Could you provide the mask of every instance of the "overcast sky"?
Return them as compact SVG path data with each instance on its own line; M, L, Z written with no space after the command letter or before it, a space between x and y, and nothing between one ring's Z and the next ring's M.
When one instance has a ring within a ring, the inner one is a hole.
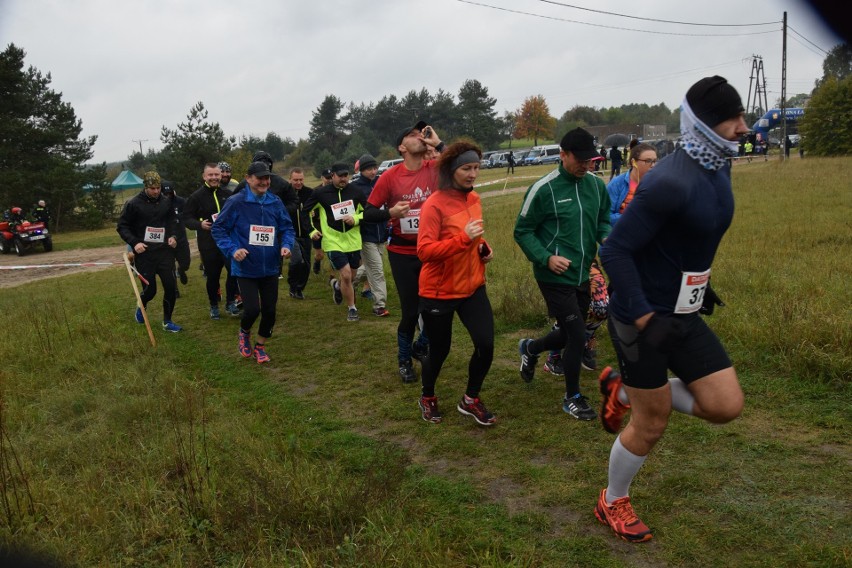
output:
M576 105L607 107L631 103L665 104L676 109L689 85L706 75L722 74L747 98L754 55L762 56L770 106L780 96L782 69L781 15L787 10L789 27L787 66L787 96L810 91L821 74L826 52L841 42L803 1L725 0L701 1L645 0L641 2L568 0L559 3L536 0L426 1L398 0L0 0L0 37L3 49L11 42L27 51L26 63L52 75L52 88L74 107L87 135L96 134L95 161L122 161L137 149L161 148L160 127L174 128L200 100L228 135L265 135L269 130L296 140L307 136L310 118L325 96L332 93L347 103L375 102L386 95L427 88L431 94L441 88L455 95L466 79L478 79L496 100L498 113L519 108L528 95L542 94L555 118ZM657 23L640 18L707 24L774 24L727 27Z

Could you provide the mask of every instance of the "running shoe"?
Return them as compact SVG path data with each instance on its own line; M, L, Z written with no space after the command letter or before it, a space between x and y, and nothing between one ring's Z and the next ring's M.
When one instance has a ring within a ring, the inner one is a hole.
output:
M418 403L421 410L423 420L432 423L440 423L442 420L442 416L438 408L436 396L428 397L424 396L419 399Z
M144 319L141 308L137 307L136 309L135 316L135 320L137 324L144 324Z
M302 291L297 289L293 289L295 290L290 290L289 294L291 298L297 299L299 300L303 300L306 298L305 297Z
M243 331L241 328L238 333L238 350L242 357L246 358L250 358L254 353L251 342L250 331Z
M580 394L579 394L569 398L565 397L563 400L563 411L567 413L578 420L589 421L594 420L597 416L597 414L590 405L587 398Z
M490 426L496 423L496 418L492 413L488 411L483 402L478 398L473 398L469 404L464 395L457 406L457 410L463 415L472 416L479 425L486 426Z
M361 297L366 299L370 301L374 301L374 295L371 290L365 290L361 292Z
M210 318L213 320L219 320L220 318L220 311L218 306L211 306L210 309Z
M171 321L163 321L163 330L169 332L176 333L181 332L183 328Z
M333 300L336 305L341 305L343 300L342 293L340 289L339 282L336 278L331 278L329 281L329 285L333 288Z
M359 321L360 317L359 318L358 310L355 308L349 308L347 317L347 321L348 321L352 322Z
M528 351L528 347L532 340L533 339L521 339L519 342L520 366L520 373L521 377L526 383L530 383L533 379L538 359L538 354L532 354Z
M606 504L606 487L601 492L594 512L596 517L601 523L610 527L616 535L626 541L636 543L652 540L653 535L648 527L637 516L630 502L630 497L624 497L617 499L611 504Z
M270 358L265 351L265 346L260 344L256 343L254 347L254 354L258 364L262 364L270 361Z
M225 310L230 316L235 317L240 316L240 310L235 302L231 302L226 306Z
M602 397L600 415L602 424L605 430L610 433L615 434L620 430L625 415L630 406L621 402L618 397L619 390L621 389L622 383L620 374L611 367L606 366L599 377L599 386Z
M597 369L597 363L596 358L597 354L596 347L596 338L592 337L585 344L581 362L582 367L586 370L593 371Z
M178 274L181 284L186 285L187 285L188 281L188 277L186 271L181 268L178 268Z
M376 307L372 310L374 314L378 317L386 317L390 315L390 312L386 309L388 308L381 306L383 307Z
M426 343L419 340L412 344L411 350L411 354L412 358L417 360L422 363L424 359L428 356L429 348L427 343Z
M557 352L550 352L543 366L544 370L552 374L560 377L564 377L564 369L562 365L561 355Z
M399 367L399 375L403 383L407 384L416 382L418 380L411 361L405 362L400 362Z

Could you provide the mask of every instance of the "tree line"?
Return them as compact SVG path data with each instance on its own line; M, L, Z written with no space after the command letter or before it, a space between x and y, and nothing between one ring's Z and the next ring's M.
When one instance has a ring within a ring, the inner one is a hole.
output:
M11 43L0 55L0 171L5 181L0 187L0 209L17 205L26 209L39 199L47 199L56 223L65 221L69 227L96 227L113 218L115 205L110 183L124 166L138 174L154 168L165 178L174 182L184 195L200 186L200 173L205 162L224 160L231 163L235 177L241 177L256 150L265 150L285 168L299 166L318 174L336 160L352 163L367 152L381 160L398 156L392 143L400 129L423 119L434 125L445 141L467 138L490 150L512 139L532 139L534 144L556 143L564 132L576 127L624 124L665 124L668 132L679 132L679 109L670 109L664 104L633 103L609 108L575 106L555 118L542 95L529 96L518 109L499 116L487 87L473 78L464 82L456 95L447 91L410 90L405 96L386 95L376 102L346 103L333 94L326 95L312 115L308 137L297 141L269 132L264 136L228 136L218 122L211 121L202 101L191 107L185 121L172 128L163 125L160 135L162 149L131 153L125 163L108 167L106 163L90 165L97 136L81 137L82 125L70 104L50 87L51 76L31 67L25 68L25 51ZM799 127L810 155L848 155L852 150L852 95L852 50L844 43L831 50L823 63L823 75L810 95L798 94L790 100L811 100ZM746 117L750 125L757 117Z

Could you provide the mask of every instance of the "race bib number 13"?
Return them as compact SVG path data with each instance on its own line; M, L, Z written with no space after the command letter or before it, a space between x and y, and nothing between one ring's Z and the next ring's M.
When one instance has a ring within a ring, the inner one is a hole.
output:
M419 223L420 209L412 209L405 216L399 219L400 227L401 234L413 234L415 235L419 233Z
M272 226L250 225L249 244L257 246L274 246L275 242L275 227Z
M674 313L683 314L692 313L699 310L702 307L704 295L710 278L710 270L703 272L683 272L681 285Z

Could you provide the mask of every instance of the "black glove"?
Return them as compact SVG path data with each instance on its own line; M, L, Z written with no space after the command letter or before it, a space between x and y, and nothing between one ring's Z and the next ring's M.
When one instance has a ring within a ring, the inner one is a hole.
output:
M708 282L703 299L702 307L699 309L699 313L708 316L713 314L716 306L724 307L725 304L714 291Z
M679 319L669 316L663 316L655 314L650 319L640 334L645 344L662 353L671 353L680 342L683 329L683 324Z

